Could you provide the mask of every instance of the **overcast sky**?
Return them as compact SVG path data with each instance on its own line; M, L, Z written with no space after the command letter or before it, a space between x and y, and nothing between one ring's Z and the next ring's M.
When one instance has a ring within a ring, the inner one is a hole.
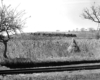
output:
M85 7L88 7L93 4L94 1L98 3L99 2L100 4L100 0L4 0L4 3L9 5L10 3L14 8L17 7L19 4L18 10L26 10L27 15L25 16L30 16L32 17L27 20L27 27L26 27L22 30L25 32L29 32L46 31L54 31L58 30L61 31L65 31L72 30L78 28L78 29L83 28L87 28L91 27L96 28L97 26L97 24L91 21L87 20L86 20L81 16L82 12Z

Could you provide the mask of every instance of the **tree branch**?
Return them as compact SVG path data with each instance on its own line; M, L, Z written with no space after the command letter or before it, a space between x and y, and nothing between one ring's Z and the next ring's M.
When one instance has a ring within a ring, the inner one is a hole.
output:
M7 30L6 31L8 39L10 39L10 36Z
M99 22L97 21L96 21L92 15L90 13L88 9L86 10L85 8L83 15L83 16L85 19L89 19L95 22Z
M100 22L99 18L97 14L97 12L94 6L91 7L91 8L93 12L93 14L97 20L99 22Z

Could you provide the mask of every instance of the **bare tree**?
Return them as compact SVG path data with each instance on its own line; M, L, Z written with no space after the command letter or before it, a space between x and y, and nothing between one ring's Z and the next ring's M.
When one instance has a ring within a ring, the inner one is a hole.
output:
M84 18L92 21L98 23L98 27L99 29L100 19L100 6L95 6L95 1L94 3L90 8L89 10L89 8L85 8L83 14L82 15Z
M89 30L90 32L94 32L95 30L95 29L90 27Z
M85 28L81 28L81 32L85 32L87 30Z
M11 38L11 34L15 34L19 32L17 31L21 32L23 27L24 27L25 23L25 21L26 19L21 20L23 19L21 19L22 17L25 13L25 11L24 10L20 12L16 12L16 7L15 9L11 9L11 5L7 6L3 4L3 0L1 0L0 15L0 43L1 41L4 45L5 49L4 50L4 55L3 53L4 58L8 58L7 55L7 44L8 42Z

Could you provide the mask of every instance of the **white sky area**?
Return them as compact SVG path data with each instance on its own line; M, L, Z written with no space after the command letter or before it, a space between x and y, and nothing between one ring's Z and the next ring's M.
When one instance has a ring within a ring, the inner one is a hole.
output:
M72 30L78 28L78 29L82 28L86 28L86 29L91 27L93 28L97 28L97 24L89 20L84 19L81 15L84 8L88 7L92 5L94 1L98 3L100 3L100 0L4 0L4 4L8 4L7 5L11 4L13 8L16 8L18 6L17 10L25 10L26 12L26 17L30 16L32 17L27 19L26 27L22 30L25 32L32 32L43 31L41 32L46 31L50 31L50 32L58 30L62 32L62 31L66 32L64 31Z

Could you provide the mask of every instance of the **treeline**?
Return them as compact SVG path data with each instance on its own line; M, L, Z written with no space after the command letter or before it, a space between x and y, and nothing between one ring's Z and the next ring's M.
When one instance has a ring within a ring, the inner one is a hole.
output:
M33 34L37 36L41 36L54 37L77 37L76 34L72 34L60 33L35 33Z

